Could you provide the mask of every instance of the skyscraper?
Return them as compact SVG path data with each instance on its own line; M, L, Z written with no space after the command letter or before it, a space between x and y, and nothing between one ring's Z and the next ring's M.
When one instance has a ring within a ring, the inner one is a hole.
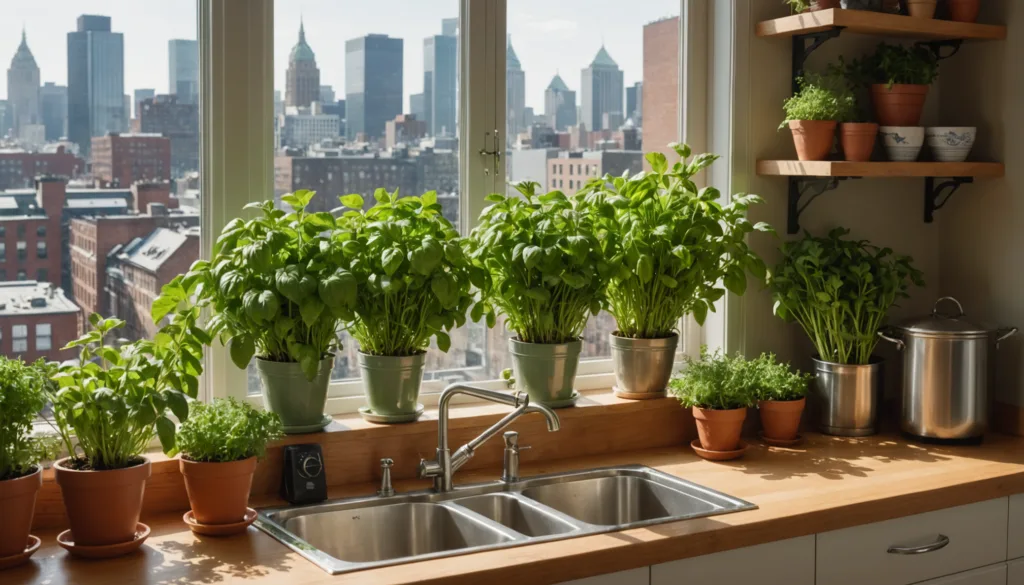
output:
M20 131L24 126L40 124L40 71L32 54L27 44L26 34L23 28L21 42L11 62L10 67L7 72L8 104L10 111L10 121L15 134L20 136Z
M133 93L133 108L132 117L137 119L141 118L141 105L144 100L154 98L156 94L155 89L135 89Z
M346 134L349 139L355 139L360 133L371 139L384 138L385 123L402 113L403 99L403 40L380 34L372 34L346 41Z
M458 36L459 24L459 17L454 17L452 18L446 18L442 19L442 34L445 36Z
M308 107L315 101L320 101L320 72L316 64L314 53L306 41L304 29L304 24L300 22L298 42L291 50L289 57L289 63L286 73L285 106Z
M545 91L545 108L544 113L549 124L557 131L563 131L576 124L576 92L570 90L561 77L556 73Z
M318 101L322 104L333 104L337 101L335 91L331 85L320 85L319 92L319 97Z
M92 136L104 136L109 132L123 132L127 127L127 116L124 105L124 51L123 34L111 32L111 18L107 16L83 15L77 18L77 31L67 33L68 92L68 138L78 145L82 156L87 157L90 151Z
M506 60L506 97L507 119L506 124L508 136L506 142L510 144L514 143L516 136L527 128L529 123L525 118L525 75L520 62L511 44L510 35L507 39Z
M54 141L66 136L67 130L68 91L66 86L57 85L52 82L46 82L40 89L40 111L41 121L45 128L45 140Z
M168 41L169 75L169 93L176 95L179 103L198 103L199 83L198 42L194 40L180 39L172 39Z
M606 119L613 120L621 120L623 109L623 98L624 84L623 73L602 45L591 64L583 70L581 87L582 97L582 122L588 130L618 129L604 127L605 114L611 114Z
M643 86L643 81L638 81L633 85L626 88L626 107L625 118L632 119L637 126L641 126L642 118Z
M679 76L681 69L678 46L680 31L680 17L676 16L649 23L643 27L643 92L641 100L643 145L647 151L659 151L669 156L675 156L667 144L681 140L679 125ZM649 168L649 163L645 162L645 167Z
M457 36L435 35L424 40L424 111L428 134L434 136L446 135L455 136L457 111L458 48L458 40Z

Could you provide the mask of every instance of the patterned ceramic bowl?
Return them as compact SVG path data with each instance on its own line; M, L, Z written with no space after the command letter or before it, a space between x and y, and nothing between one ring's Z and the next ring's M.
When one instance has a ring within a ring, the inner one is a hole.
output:
M975 142L977 131L977 127L927 127L926 132L926 141L935 159L941 162L962 162L966 160Z
M879 132L890 160L906 162L915 161L918 157L925 140L925 128L913 126L881 126Z

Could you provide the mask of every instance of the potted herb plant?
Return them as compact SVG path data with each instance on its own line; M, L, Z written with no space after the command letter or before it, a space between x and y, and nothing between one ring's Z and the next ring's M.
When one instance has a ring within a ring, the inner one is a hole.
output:
M611 268L604 261L596 233L595 218L584 206L583 195L568 196L558 190L537 196L538 183L522 182L514 185L522 197L491 194L486 197L492 204L482 212L479 222L465 242L473 266L470 275L481 296L470 312L475 320L485 315L489 327L495 325L497 313L505 316L507 326L514 334L509 341L516 387L528 393L531 401L553 407L570 406L574 400L574 383L582 344L581 336L590 315L599 313L606 303L606 287Z
M214 245L212 259L195 261L187 274L178 277L164 287L152 310L157 321L183 303L190 308L211 309L212 316L207 325L209 335L228 345L231 359L237 367L244 369L254 360L266 408L280 415L285 433L317 432L332 420L324 412L335 352L340 348L339 331L342 323L353 318L357 295L356 279L349 270L339 239L334 237L337 222L331 213L305 211L316 192L301 189L280 199L292 212L276 209L273 201L248 204L245 209L258 211L260 215L250 220L236 219L227 224Z
M470 280L470 263L464 254L458 232L444 216L435 191L427 192L421 197L405 196L378 188L375 193L376 204L363 212L363 198L357 194L343 196L340 203L348 209L339 220L339 229L334 236L334 244L341 248L360 293L352 306L354 313L345 326L359 344L359 360L369 412L380 422L403 422L417 417L423 408L417 402L424 369L426 349L434 338L439 350L447 352L451 344L448 332L465 324L467 313L473 303Z
M45 405L45 394L50 383L42 361L30 366L21 361L0 356L0 519L0 566L5 559L25 554L29 544L37 494L42 485L42 468L40 461L46 453L43 444L32 435L33 422Z
M778 362L774 354L766 353L749 363L753 373L750 377L754 386L754 393L757 400L764 438L769 441L787 442L797 440L800 422L805 407L808 384L812 377L793 368L788 364Z
M873 354L878 341L877 333L884 323L887 313L900 299L906 298L910 285L923 285L922 274L912 266L912 258L894 254L891 249L877 247L864 240L847 240L848 230L837 227L825 237L806 236L783 245L781 262L769 276L769 285L775 300L775 314L785 320L798 322L815 346L815 394L818 403L819 425L825 433L853 436L875 433L878 398L882 389L883 361Z
M815 11L835 8L839 7L839 0L784 0L784 4L788 5L794 13L801 13L809 11Z
M799 160L804 161L826 160L833 145L837 123L849 120L853 112L854 100L852 93L843 85L821 76L799 79L800 90L783 103L785 118L779 128L790 127Z
M976 22L980 11L981 0L948 0L948 4L950 15L950 19L957 22L966 22L971 23Z
M735 195L726 206L717 203L720 194L713 186L698 190L691 179L719 158L709 153L692 157L689 145L671 144L680 159L671 166L661 152L645 155L653 171L628 177L594 179L580 192L597 219L603 262L611 268L608 289L609 312L614 316L619 329L609 335L616 378L616 393L627 398L651 398L664 396L671 375L679 336L677 332L681 317L691 313L700 325L726 290L742 296L746 289L746 271L763 280L765 263L747 247L746 236L753 231L773 231L766 223L753 224L745 219L748 206L761 201L754 195Z
M911 17L926 19L930 19L934 18L937 6L937 0L906 0L908 12Z
M244 531L247 525L247 508L252 481L258 459L264 456L267 443L281 437L282 431L279 417L273 412L256 410L250 404L231 399L215 399L212 403L192 403L188 419L181 424L177 433L177 445L180 451L179 467L184 479L191 507L190 517L195 521L190 527L201 532L211 527L228 526L233 530L218 530L219 535Z
M74 546L92 547L125 544L135 541L145 485L151 471L149 459L143 456L154 436L158 437L165 453L175 455L175 424L170 417L172 413L179 420L186 420L188 415L187 396L195 397L202 366L202 344L205 334L194 322L199 311L185 311L174 316L153 339L121 344L108 342L125 322L92 314L89 319L92 329L78 339L67 344L63 349L79 348L79 359L62 363L53 378L59 387L48 396L52 404L52 423L69 455L54 464L56 482L61 489Z
M938 62L931 50L922 46L905 46L880 43L874 54L855 62L856 75L870 86L877 121L883 126L919 126L930 84L938 77Z
M754 401L746 362L740 353L730 357L719 352L709 353L707 347L702 347L699 361L686 356L686 367L670 383L670 392L678 398L684 407L691 408L695 419L701 447L707 452L729 453L739 450L742 426L747 414L747 408L753 405Z
M840 87L845 100L850 103L848 118L842 121L839 126L840 142L845 160L859 162L869 161L874 150L880 125L869 120L867 89L861 64L857 61L847 64L841 55L837 62L829 66L827 76Z

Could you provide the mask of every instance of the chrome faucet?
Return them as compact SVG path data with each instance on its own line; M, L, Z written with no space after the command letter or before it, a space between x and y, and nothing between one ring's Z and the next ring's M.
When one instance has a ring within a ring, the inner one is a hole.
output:
M445 492L453 490L453 475L459 469L473 456L476 449L490 438L500 432L518 417L531 412L536 412L545 416L549 432L559 431L560 423L557 413L543 405L530 405L528 396L519 394L511 395L461 384L449 385L442 393L438 405L438 445L436 453L436 460L421 460L419 467L419 475L420 479L433 478L435 492ZM508 404L515 409L478 436L459 448L452 454L449 448L448 435L449 406L452 399L456 394L466 394L501 404Z

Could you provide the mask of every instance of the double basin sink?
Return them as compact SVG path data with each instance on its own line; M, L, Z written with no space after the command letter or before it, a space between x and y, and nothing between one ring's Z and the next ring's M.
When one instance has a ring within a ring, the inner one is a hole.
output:
M534 477L511 483L495 482L458 487L452 492L423 491L387 497L372 497L331 501L315 505L260 510L256 526L330 573L335 574L376 567L556 540L751 509L755 505L643 466L625 466Z

